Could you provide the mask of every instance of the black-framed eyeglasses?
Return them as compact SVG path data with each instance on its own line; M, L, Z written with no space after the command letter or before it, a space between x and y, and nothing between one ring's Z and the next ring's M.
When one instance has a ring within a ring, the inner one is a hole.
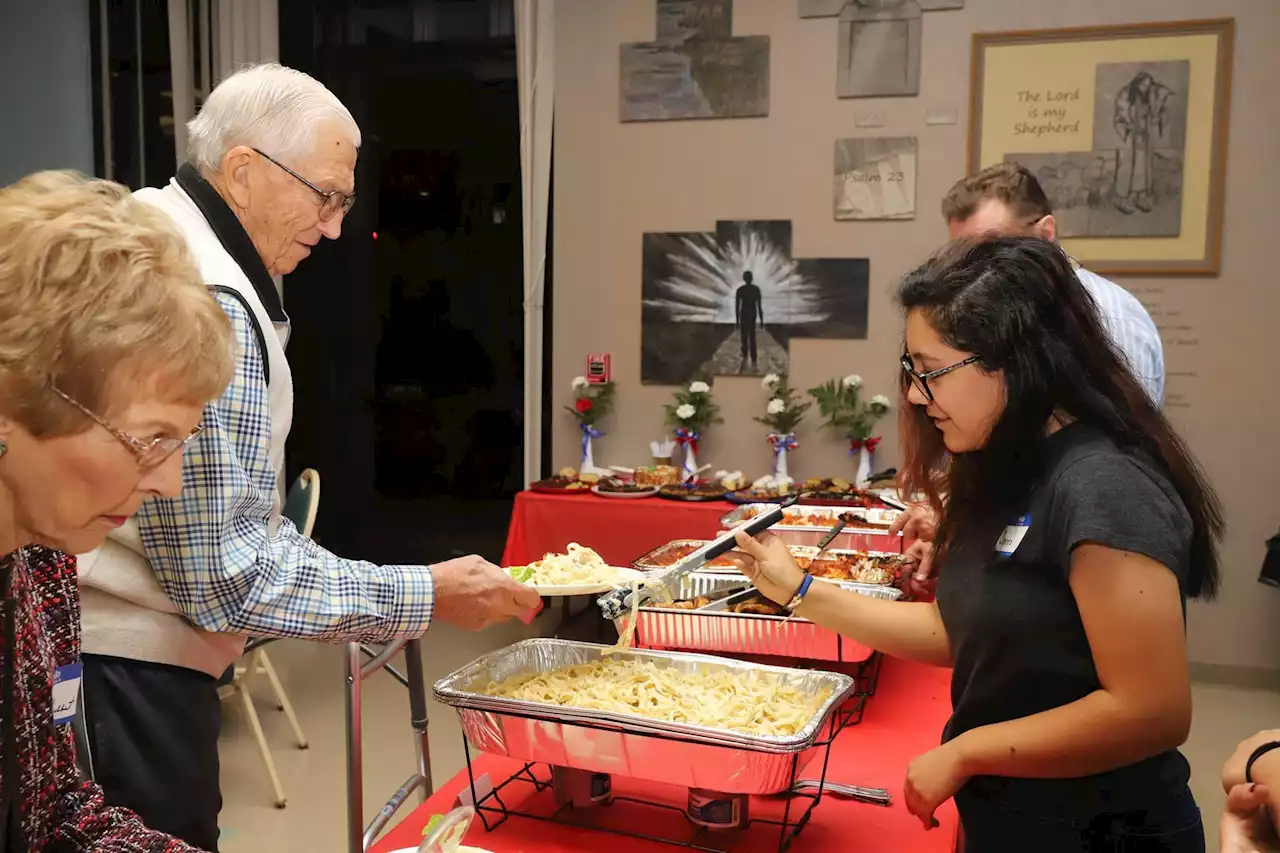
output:
M290 168L259 149L251 149L287 173L313 191L320 198L320 219L326 222L340 211L345 216L352 208L356 199L356 195L348 195L336 190L323 190Z
M903 370L911 379L916 388L920 391L929 402L934 402L933 394L928 385L929 381L945 375L965 366L980 361L979 356L973 355L953 364L925 373L921 373L916 370L909 354L903 352L900 362Z
M49 388L52 392L87 416L118 440L135 455L139 466L144 469L155 468L167 460L202 432L203 426L197 425L184 439L160 437L148 440L139 439L120 430L61 390L51 384Z

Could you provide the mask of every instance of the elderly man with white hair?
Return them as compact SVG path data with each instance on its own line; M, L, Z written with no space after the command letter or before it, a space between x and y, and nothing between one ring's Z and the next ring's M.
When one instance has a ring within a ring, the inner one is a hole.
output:
M217 850L220 799L217 742L220 725L217 679L242 653L246 635L371 642L419 636L437 619L475 630L538 606L537 594L476 555L427 566L381 566L335 556L304 536L281 514L277 484L292 416L292 382L284 351L290 325L271 277L290 273L322 238L337 239L352 203L360 132L350 113L324 85L300 72L270 64L246 68L221 82L189 125L189 160L166 187L139 190L136 196L168 213L181 228L210 287L235 327L239 345L236 372L227 392L203 412L203 431L185 455L183 496L150 502L96 551L81 558L85 710L92 768L110 803L131 807L150 825L207 850Z

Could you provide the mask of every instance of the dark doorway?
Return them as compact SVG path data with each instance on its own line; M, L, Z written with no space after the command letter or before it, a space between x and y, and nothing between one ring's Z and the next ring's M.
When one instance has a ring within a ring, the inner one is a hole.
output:
M285 280L285 304L295 326L288 353L294 370L296 412L288 453L291 476L308 465L321 471L324 489L316 537L339 553L385 562L429 561L472 550L496 561L500 555L513 495L522 485L523 325L519 125L513 18L509 1L425 0L281 0L281 62L309 72L330 86L355 114L364 138L357 174L358 201L344 227L344 236Z

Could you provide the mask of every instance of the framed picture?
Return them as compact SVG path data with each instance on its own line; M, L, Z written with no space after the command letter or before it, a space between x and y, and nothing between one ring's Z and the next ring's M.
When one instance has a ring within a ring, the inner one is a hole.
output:
M973 38L968 173L1002 162L1017 161L1036 175L1049 197L1064 248L1096 273L1118 275L1215 275L1219 272L1234 26L1233 18L1114 26L975 34Z

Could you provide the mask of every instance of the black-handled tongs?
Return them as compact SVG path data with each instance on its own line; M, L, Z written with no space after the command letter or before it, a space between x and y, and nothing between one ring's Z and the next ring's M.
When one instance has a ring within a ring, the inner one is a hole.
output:
M650 599L662 588L676 590L681 579L705 565L709 561L736 548L736 535L740 530L754 536L781 522L786 509L793 505L801 498L798 494L785 499L776 506L729 531L676 563L661 575L639 587L638 593L629 588L617 589L599 598L597 602L605 619L614 620L630 610L635 603L634 596L638 595L641 604Z

